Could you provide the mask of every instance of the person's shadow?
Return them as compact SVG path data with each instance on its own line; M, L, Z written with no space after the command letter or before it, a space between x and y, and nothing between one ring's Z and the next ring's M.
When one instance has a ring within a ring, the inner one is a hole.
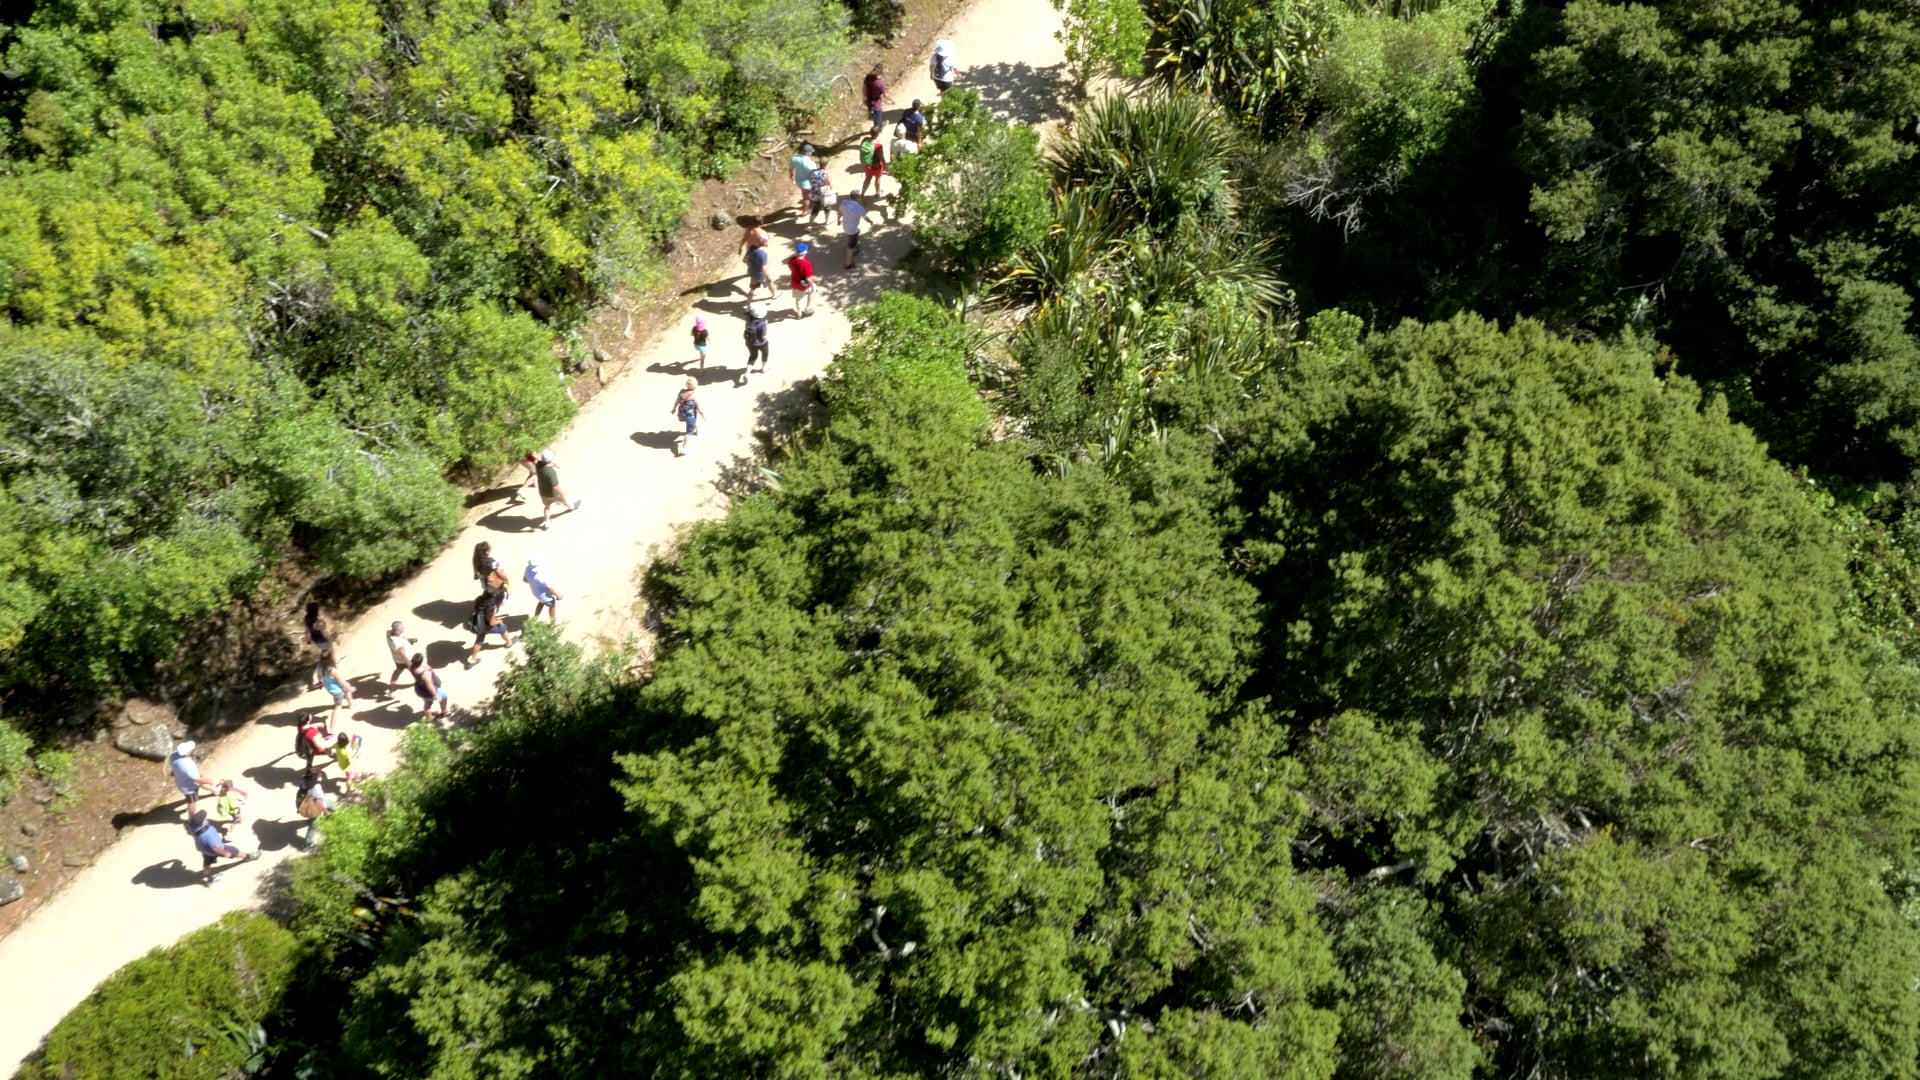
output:
M143 812L124 811L113 815L110 822L116 831L136 827L165 824L178 825L184 820L185 799L163 803ZM210 794L203 797L209 801L213 798Z
M198 885L204 880L199 871L184 864L175 857L142 869L133 876L132 883L156 889L172 889Z
M674 452L682 433L679 428L674 430L634 432L630 435L631 441L644 448Z
M307 821L303 818L296 818L290 821L261 819L253 822L251 827L257 842L258 849L262 851L274 851L298 846L298 835L307 827Z

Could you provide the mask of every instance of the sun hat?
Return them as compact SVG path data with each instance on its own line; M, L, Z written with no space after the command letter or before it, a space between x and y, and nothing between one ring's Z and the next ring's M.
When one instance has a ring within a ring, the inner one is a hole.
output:
M540 453L540 461L544 463L551 463L553 460L553 452L549 449L543 449Z
M935 42L933 51L935 55L944 55L953 52L953 43L947 39L941 39Z
M176 745L175 750L176 755L190 755L196 748L196 743L190 740L180 742Z
M696 329L700 329L703 330L707 328L706 321L703 315L696 315L694 324Z
M756 319L767 317L767 304L763 301L755 301L750 305L749 310L750 316Z

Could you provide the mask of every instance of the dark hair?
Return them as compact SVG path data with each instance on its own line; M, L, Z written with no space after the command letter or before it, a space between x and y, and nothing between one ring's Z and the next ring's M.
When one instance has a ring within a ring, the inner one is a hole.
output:
M186 824L187 829L192 832L197 832L204 828L209 822L208 812L204 810L196 810Z
M309 601L306 606L306 618L310 623L319 617L320 605L317 601Z
M911 110L918 111L923 107L923 102L919 99L913 99L911 106Z
M416 669L422 666L425 662L424 653L416 651L410 657L408 663L409 670Z

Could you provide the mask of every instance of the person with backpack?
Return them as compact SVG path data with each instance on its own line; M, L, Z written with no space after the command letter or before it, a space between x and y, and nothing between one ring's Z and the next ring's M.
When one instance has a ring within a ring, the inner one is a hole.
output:
M438 715L442 720L450 717L450 706L448 692L437 671L428 664L424 654L416 653L411 659L409 667L414 680L414 691L421 700L423 715Z
M189 818L186 828L203 860L201 875L203 885L211 886L225 869L216 869L221 859L233 859L236 863L256 861L260 856L259 850L247 854L227 839L206 813L195 811Z
M827 211L834 199L830 173L825 167L816 169L812 175L813 202L809 213L808 222L810 226L816 223Z
M814 269L807 256L811 246L801 241L795 245L795 253L785 261L789 271L789 282L795 314L800 317L806 317L812 313L814 286Z
M322 721L321 714L316 713L305 718L297 729L294 754L301 759L305 767L312 767L315 756L325 754L333 739L331 727Z
M295 789L296 813L307 822L306 829L301 841L303 847L312 847L317 837L318 820L332 812L337 801L324 790L324 775L321 769L310 767L303 771Z
M859 196L865 197L871 184L876 199L884 194L883 179L886 175L888 159L887 145L877 132L860 143L860 161L864 168L864 174Z
M871 121L871 135L878 135L883 129L885 118L884 104L887 91L887 86L882 74L883 66L877 62L863 80L863 92L865 104Z
M955 57L954 43L947 39L936 40L929 65L929 74L937 90L944 95L957 81L959 71Z
M698 420L704 416L696 397L697 381L690 377L686 379L684 387L677 395L669 411L684 423L685 431L679 446L676 450L676 456L690 451L693 439L698 435Z
M759 362L758 372L764 373L768 356L768 332L767 309L766 304L753 304L748 310L743 333L743 337L748 351L746 374L755 373L755 360Z
M927 122L923 111L922 100L914 99L909 108L900 119L899 127L904 129L904 136L906 140L917 145L921 142L921 136Z
M189 820L197 811L197 802L200 791L214 788L213 783L202 776L194 756L197 744L189 739L176 745L168 759L169 772L176 789L185 797L187 814Z
M501 611L503 596L489 589L480 594L475 600L468 627L477 635L463 666L471 668L477 661L489 635L498 634L509 649L513 644L513 637Z

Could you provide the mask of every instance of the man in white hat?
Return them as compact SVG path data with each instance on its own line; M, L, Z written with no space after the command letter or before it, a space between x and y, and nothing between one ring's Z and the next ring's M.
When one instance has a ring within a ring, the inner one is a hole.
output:
M946 39L936 40L929 66L929 73L937 89L943 94L951 88L957 80L958 72L953 41Z
M168 760L171 776L178 791L185 797L187 804L187 814L190 820L197 811L197 798L202 789L212 790L214 784L202 776L193 755L197 744L189 739L177 744Z

